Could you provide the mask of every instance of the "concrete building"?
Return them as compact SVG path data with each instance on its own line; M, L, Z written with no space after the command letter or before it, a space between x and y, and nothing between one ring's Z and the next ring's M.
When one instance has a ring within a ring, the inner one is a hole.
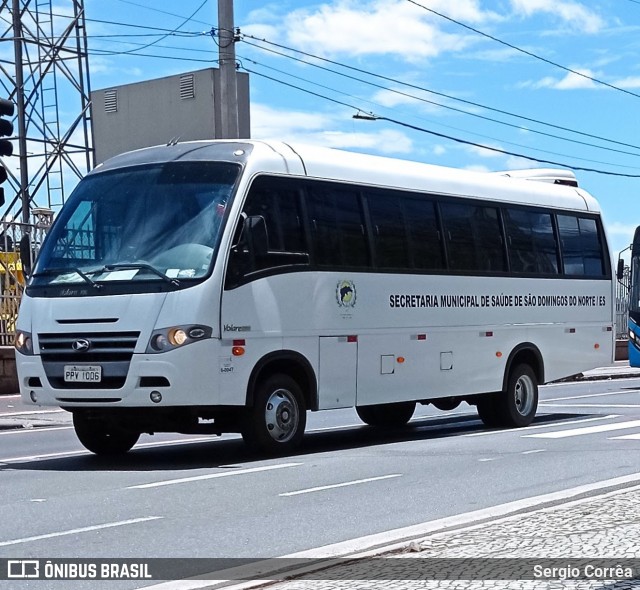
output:
M220 77L218 68L209 68L172 76L98 90L91 92L91 109L92 127L97 164L119 153L144 147L165 144L173 140L183 141L221 138L220 97ZM250 138L249 87L249 77L247 73L237 73L239 132L241 138Z

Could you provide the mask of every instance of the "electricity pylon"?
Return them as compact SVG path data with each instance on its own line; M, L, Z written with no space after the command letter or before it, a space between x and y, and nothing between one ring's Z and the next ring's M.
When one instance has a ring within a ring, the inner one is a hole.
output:
M4 205L2 219L28 223L33 209L48 208L55 212L63 204L71 189L93 166L93 153L90 114L90 87L84 5L83 0L56 0L54 5L53 0L0 0L0 27L4 27L0 39L0 96L14 101L17 107L14 123L14 156L4 159L9 172L9 184L16 192L6 190L7 197ZM13 61L10 57L9 42L13 44Z

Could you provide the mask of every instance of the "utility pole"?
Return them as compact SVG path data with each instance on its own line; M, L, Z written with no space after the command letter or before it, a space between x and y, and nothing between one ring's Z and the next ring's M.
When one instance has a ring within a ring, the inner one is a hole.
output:
M235 139L239 137L238 108L236 66L234 18L233 9L233 0L218 0L218 23L219 57L221 121L221 137Z

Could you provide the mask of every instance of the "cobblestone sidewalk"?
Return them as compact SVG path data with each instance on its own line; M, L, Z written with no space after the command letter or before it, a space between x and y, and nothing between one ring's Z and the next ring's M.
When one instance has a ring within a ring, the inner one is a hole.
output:
M640 588L640 579L628 579L628 573L617 579L566 579L567 570L558 570L558 576L542 576L549 579L522 579L536 577L533 564L543 568L558 561L582 565L581 574L585 572L584 564L610 559L610 566L635 564L632 576L640 577L640 486L630 488L509 517L455 531L434 534L420 539L393 553L378 553L376 557L393 557L393 572L397 572L397 579L390 579L389 560L361 559L345 562L323 571L327 580L296 579L269 585L269 590L397 590L437 589L448 590L487 588L497 589L550 590L563 588L580 590ZM453 559L475 558L471 563L481 565L480 580L447 580L419 579L423 563L415 562L424 558ZM522 563L531 568L528 576L516 577L516 572L522 572ZM317 578L324 574L316 573L312 577Z

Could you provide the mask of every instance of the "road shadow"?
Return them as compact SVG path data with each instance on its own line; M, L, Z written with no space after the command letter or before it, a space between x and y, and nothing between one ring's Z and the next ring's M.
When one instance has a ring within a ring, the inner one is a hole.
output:
M213 437L209 440L189 442L185 437L185 443L148 446L140 445L135 447L127 454L115 457L97 456L89 453L55 458L33 458L0 464L0 471L15 470L80 472L93 471L148 472L207 469L215 468L230 469L246 468L248 463L260 461L275 457L250 451L238 436ZM407 426L393 429L383 429L360 425L313 430L306 433L301 447L294 453L280 456L276 458L296 457L343 450L380 446L392 443L441 439L475 433L499 431L501 429L487 429L475 415L436 418L428 417L412 420ZM532 425L556 424L560 425L567 421L594 416L594 414L560 413L538 415ZM150 441L149 437L144 437L143 443Z

